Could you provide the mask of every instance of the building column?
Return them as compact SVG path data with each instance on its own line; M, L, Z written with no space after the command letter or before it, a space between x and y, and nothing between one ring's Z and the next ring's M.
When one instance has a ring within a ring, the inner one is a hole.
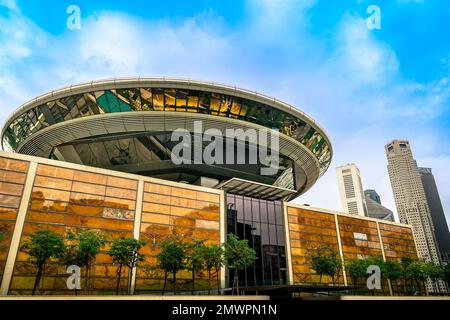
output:
M289 228L288 211L287 203L283 200L283 208L282 206L284 222L285 238L286 261L287 271L287 284L292 285L294 284L293 271L292 259L291 250L291 245Z
M221 194L220 195L220 245L221 245L226 242L227 236L227 212L228 214L227 208L226 193L222 190ZM226 268L225 263L220 270L220 286L223 290L224 289L226 285Z
M384 247L380 230L379 226L379 222L377 221L376 223L379 240L381 248L382 256L384 262L386 262L385 252L384 251ZM390 279L387 279L388 283L389 290L390 294L390 296L393 296L393 292L391 283Z
M337 214L334 214L335 220L335 224L336 228L337 236L339 251L341 259L343 276L344 284L346 287L347 285L347 280L345 268L345 262L342 247L340 234L339 225L338 221Z
M136 204L135 217L134 222L133 237L138 240L140 240L140 231L142 216L142 212L144 192L144 181L139 179L138 184ZM131 283L130 294L134 295L136 283L137 268L136 266L132 269L131 274Z
M0 295L7 295L9 290L13 274L15 263L19 249L20 242L24 224L33 187L38 164L35 162L30 162L28 171L17 216L16 221L6 262L4 271L3 278L0 289Z

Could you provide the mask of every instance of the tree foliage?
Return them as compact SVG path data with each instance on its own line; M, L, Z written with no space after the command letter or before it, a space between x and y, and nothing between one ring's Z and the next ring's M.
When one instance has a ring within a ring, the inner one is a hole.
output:
M192 273L192 285L191 290L193 294L195 287L195 273L204 268L205 263L204 254L205 250L204 249L205 245L204 244L204 240L200 240L192 242L186 245L187 252L186 253L186 269Z
M56 259L61 258L64 254L66 249L63 237L51 230L39 230L29 236L29 239L23 243L20 249L29 255L29 261L37 267L37 273L32 293L34 295L40 283L40 281L45 272L45 265L52 259Z
M160 245L161 246L161 250L157 257L158 267L165 272L164 280L163 295L166 289L168 273L172 273L173 277L173 290L175 295L176 289L175 287L176 283L176 273L186 267L185 261L186 257L186 245L179 237L174 235L162 241Z
M244 269L251 265L256 259L256 253L253 249L248 246L248 240L240 240L233 234L228 234L227 240L224 244L224 251L225 259L229 267L235 269L235 275L233 283L233 289L236 282L237 288L237 293L239 296L239 271Z
M85 268L85 287L87 291L89 286L88 282L90 270L93 262L100 249L106 245L106 238L99 232L95 230L82 229L75 232L69 231L66 237L67 240L66 251L63 259L66 265L76 265L81 268Z
M341 269L342 265L341 259L337 250L330 248L318 248L310 255L311 263L311 267L314 271L320 275L320 283L321 281L322 275L329 275L332 279L333 285L335 282L335 278L339 273Z
M111 247L107 253L112 257L114 263L119 264L117 285L116 288L116 293L118 296L121 277L122 269L124 266L129 268L128 285L127 287L130 291L131 283L131 278L130 274L132 269L140 262L144 260L144 255L138 251L145 245L145 242L132 238L120 238L112 242Z
M352 281L354 286L357 284L357 280L360 278L366 277L367 275L367 269L368 265L367 260L359 259L355 259L353 260L349 260L345 265L345 270L348 276L352 277Z
M224 250L222 246L216 245L212 245L208 246L204 246L202 255L204 260L205 268L208 273L209 288L211 288L211 271L214 269L216 272L217 285L217 289L218 295L220 292L219 271L224 264Z

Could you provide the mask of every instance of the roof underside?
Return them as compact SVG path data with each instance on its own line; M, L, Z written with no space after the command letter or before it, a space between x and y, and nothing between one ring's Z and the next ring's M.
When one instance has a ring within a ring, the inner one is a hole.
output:
M251 197L256 197L261 199L274 201L277 200L284 200L289 198L294 195L297 191L288 189L275 186L258 183L237 178L233 178L216 186L217 189L221 189L229 193Z

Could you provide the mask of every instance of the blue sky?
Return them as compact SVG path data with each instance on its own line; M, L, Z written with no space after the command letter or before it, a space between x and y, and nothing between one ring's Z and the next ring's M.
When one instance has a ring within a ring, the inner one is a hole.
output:
M47 91L75 83L104 78L134 76L155 76L184 77L221 82L261 92L295 105L318 121L330 135L334 148L334 158L330 169L311 190L296 201L330 209L340 208L334 167L347 163L356 163L361 170L364 187L377 189L386 207L395 208L387 172L384 145L394 138L409 139L418 165L433 168L446 214L450 221L450 71L450 7L445 1L411 0L351 0L334 1L306 0L188 1L50 1L0 0L0 123L22 103ZM381 10L381 30L369 30L365 24L367 6L377 4ZM81 30L68 30L66 8L73 4L81 7Z

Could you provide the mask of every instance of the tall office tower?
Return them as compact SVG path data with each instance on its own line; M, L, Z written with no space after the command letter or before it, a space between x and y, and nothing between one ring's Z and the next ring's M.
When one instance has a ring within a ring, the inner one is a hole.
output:
M373 218L390 221L394 222L395 221L393 212L389 209L381 205L381 199L377 192L373 189L369 189L364 191L367 209L367 216Z
M348 213L353 214L357 214L361 216L367 216L367 208L365 198L363 191L361 179L359 170L355 164L350 164L336 168L339 190L340 194L341 210Z
M432 220L434 227L434 232L440 254L441 261L449 263L450 261L450 233L436 184L431 168L418 168L421 178Z
M413 157L409 142L405 140L394 140L385 146L385 149L388 161L388 170L397 210L401 223L409 224L413 226L414 230L414 236L419 254L419 258L429 262L440 263L439 252L434 234L434 228L419 170ZM427 288L430 292L434 292L435 290L431 282L429 282ZM442 284L443 290L445 290L443 283Z
M381 199L376 190L372 189L366 189L368 190L364 190L364 194L366 197L367 200L367 197L371 198L371 199L379 204L381 204Z

